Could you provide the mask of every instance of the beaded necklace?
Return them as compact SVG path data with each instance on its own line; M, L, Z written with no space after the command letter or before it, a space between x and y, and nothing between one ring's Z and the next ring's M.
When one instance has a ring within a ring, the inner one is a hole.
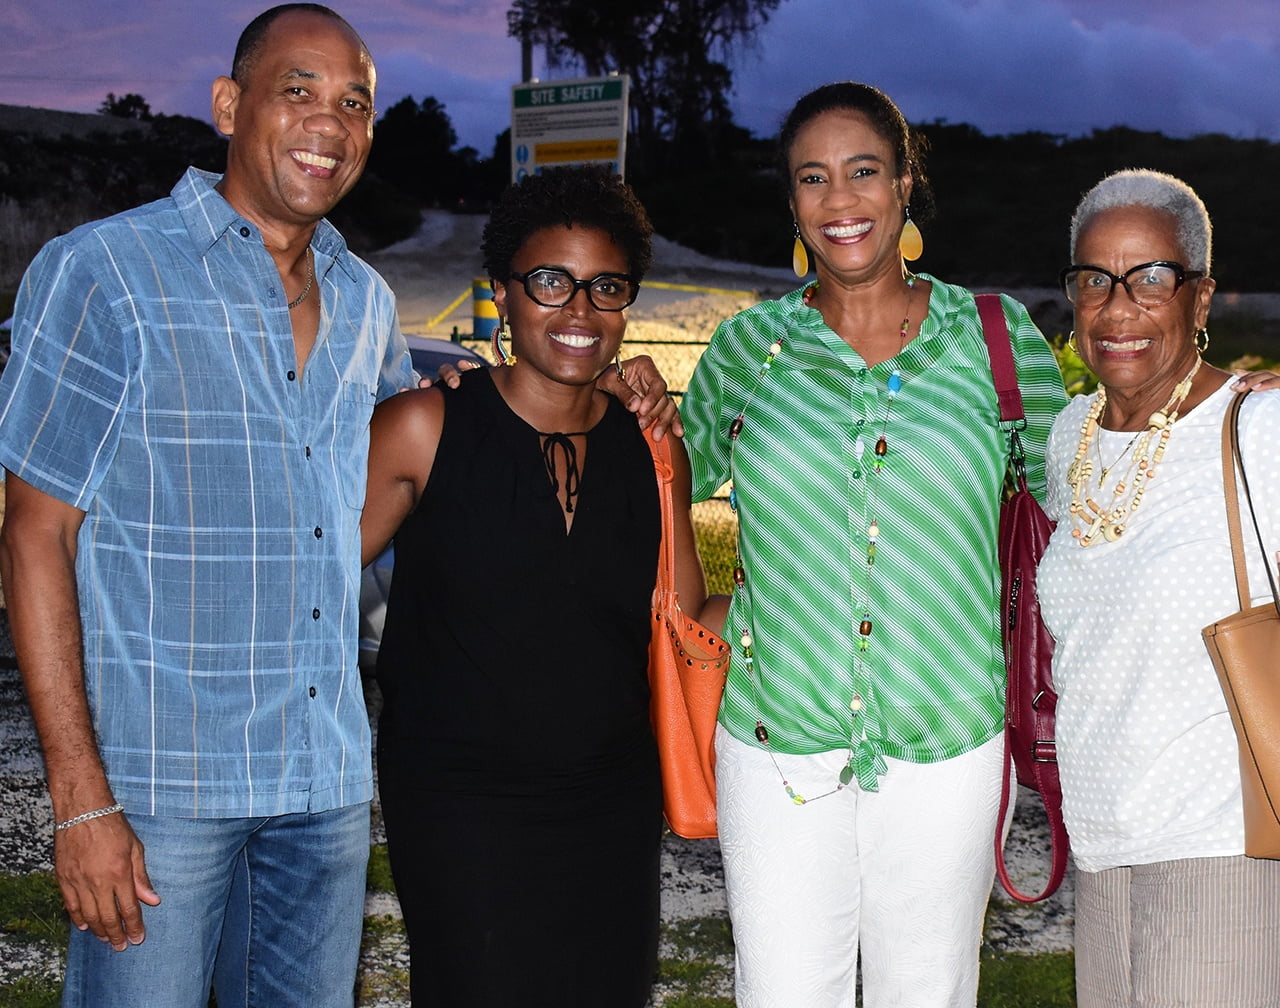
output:
M740 548L733 573L734 593L742 602L740 609L746 612L745 626L739 630L740 654L753 695L757 715L755 735L768 754L792 803L801 806L838 793L851 784L856 776L854 765L855 749L867 740L865 726L860 716L869 699L855 692L850 701L851 722L848 760L839 772L835 786L809 799L793 789L770 746L769 733L760 711L761 680L755 660L754 641L748 627L754 623L749 584ZM875 503L869 481L863 514L866 542L866 574L862 587L862 617L859 625L855 677L856 681L866 681L870 646L874 626L870 609L870 584L881 534L875 511ZM745 423L747 410L754 401L760 385L784 349L783 339L778 339L771 344L740 411L729 427L727 434L730 446L729 464L731 481L730 504L733 511L737 511L734 459L736 445ZM877 476L881 473L889 453L888 431L892 404L904 383L900 370L895 366L889 376L879 435L874 445L871 472ZM909 275L907 303L899 333L899 354L906 345L910 323L910 307L916 278ZM857 466L862 467L865 445L861 433L855 437L854 452ZM807 288L801 300L809 307L818 287L816 283Z
M1087 414L1081 428L1081 437L1067 476L1073 491L1069 510L1072 523L1072 535L1083 548L1101 541L1114 542L1122 536L1133 512L1139 508L1147 488L1164 456L1180 408L1189 393L1202 359L1198 356L1189 373L1175 386L1163 408L1152 413L1145 429L1137 432L1111 466L1102 468L1099 432L1100 420L1107 403L1106 387L1099 384L1096 399ZM1109 508L1099 505L1090 492L1095 463L1088 456L1090 447L1096 438L1099 470L1096 492L1100 498L1107 478L1133 448L1127 468L1115 483Z

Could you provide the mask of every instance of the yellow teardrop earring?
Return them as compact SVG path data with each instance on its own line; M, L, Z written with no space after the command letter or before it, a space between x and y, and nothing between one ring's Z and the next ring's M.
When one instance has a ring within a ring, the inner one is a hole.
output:
M793 222L794 232L792 267L797 278L803 279L809 274L810 266L807 250L801 238L797 222Z
M503 338L507 335L506 328L506 319L499 317L498 324L492 335L492 346L495 365L515 366L517 362L517 357L514 353L508 354L503 344Z
M905 208L905 221L900 236L899 246L902 257L909 261L915 261L921 257L923 250L923 239L919 228L911 218L909 206Z

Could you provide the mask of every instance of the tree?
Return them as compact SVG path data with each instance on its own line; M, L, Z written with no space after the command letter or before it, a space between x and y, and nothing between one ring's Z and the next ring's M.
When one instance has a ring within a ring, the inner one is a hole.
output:
M148 104L140 94L130 93L118 97L110 91L99 107L99 113L115 117L143 121L151 121L153 116Z
M433 97L426 97L419 103L407 96L386 110L375 126L375 138L368 167L377 176L426 204L450 205L460 197L465 184L465 162L453 151L457 136L444 106Z
M714 154L716 141L732 123L726 96L732 85L732 74L725 62L736 42L765 24L781 0L633 0L627 3L601 3L597 0L516 0L508 14L509 34L543 46L552 69L579 68L590 77L616 72L630 75L634 142L631 152L639 156L642 173L661 170L663 160L677 160L691 150Z

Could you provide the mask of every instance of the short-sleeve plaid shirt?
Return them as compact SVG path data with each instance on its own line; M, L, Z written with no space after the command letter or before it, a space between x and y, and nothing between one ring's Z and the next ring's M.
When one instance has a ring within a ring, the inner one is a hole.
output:
M261 234L213 189L218 177L191 169L166 198L51 241L29 268L17 300L11 359L0 383L0 464L33 486L86 512L76 555L88 692L103 759L115 797L133 812L186 817L238 817L324 810L369 800L372 788L368 727L356 657L360 514L365 490L369 418L376 401L410 384L412 373L389 287L322 221L311 240L321 319L317 341L303 368L296 360L286 296Z
M757 717L768 727L772 749L803 754L851 748L860 785L873 790L887 756L914 762L936 762L971 750L996 735L1002 723L1004 676L998 616L997 518L1007 452L980 322L971 293L923 276L933 284L920 335L895 357L872 368L803 302L801 290L746 310L721 325L696 370L682 406L694 473L694 499L705 499L733 476L746 586L735 594L725 634L736 650L720 719L735 738L754 746ZM1042 493L1047 432L1066 399L1054 354L1020 305L1005 298L1028 426L1023 436L1032 488ZM743 629L751 634L757 684L735 648ZM874 446L883 431L889 449L880 472L874 470ZM874 565L867 564L868 529L873 518L879 530ZM744 409L744 420L730 466L729 428ZM899 368L903 386L885 412L892 369ZM764 376L756 378L775 338L784 346ZM873 623L864 661L858 653L862 620Z

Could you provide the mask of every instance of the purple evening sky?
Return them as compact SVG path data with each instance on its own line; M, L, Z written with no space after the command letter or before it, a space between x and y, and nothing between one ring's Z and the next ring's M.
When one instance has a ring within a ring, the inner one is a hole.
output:
M1235 137L1280 140L1280 5L1271 0L1163 0L1159 3L1087 0L783 0L769 24L732 58L735 86L731 99L736 121L761 136L771 135L794 98L828 80L853 78L876 84L892 96L912 122L969 122L989 134L1033 130L1074 135L1118 124L1180 136L1217 131ZM154 111L209 119L209 82L227 70L239 30L268 3L153 0L63 0L47 5L6 0L0 67L4 103L94 112L107 93L141 93ZM339 0L332 5L363 35L379 66L378 105L383 109L403 98L433 96L444 105L462 142L488 156L495 135L508 125L509 87L519 76L519 46L504 30L509 0ZM549 76L537 54L534 73Z

